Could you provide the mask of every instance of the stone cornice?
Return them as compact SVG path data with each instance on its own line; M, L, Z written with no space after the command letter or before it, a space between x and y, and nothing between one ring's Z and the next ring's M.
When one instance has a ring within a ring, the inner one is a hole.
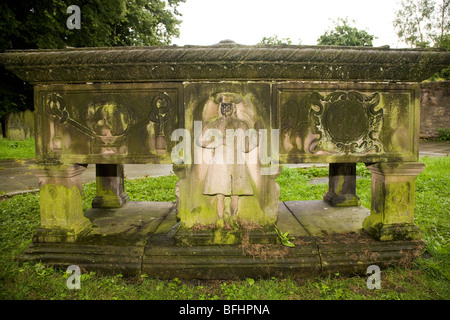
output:
M275 81L303 80L320 81L360 81L383 82L419 82L430 77L435 73L450 65L450 52L442 50L399 49L364 47L300 46L245 46L227 42L211 46L183 46L83 48L72 48L56 50L13 50L0 54L0 63L25 81L35 84L59 83L172 81L220 81L224 80Z

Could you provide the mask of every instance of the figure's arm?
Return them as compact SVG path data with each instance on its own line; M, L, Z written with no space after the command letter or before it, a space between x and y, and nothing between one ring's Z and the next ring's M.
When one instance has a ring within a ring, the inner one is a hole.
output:
M254 129L249 129L249 133L248 142L246 140L246 152L250 152L257 147L258 143L258 132Z
M220 130L214 128L210 128L210 125L206 124L203 128L202 130L202 134L197 137L196 143L199 147L211 149L215 149L223 144L223 136L220 131Z
M249 139L249 152L256 148L259 144L259 136L260 130L266 128L261 120L258 120L254 125L254 129L248 129L250 130Z

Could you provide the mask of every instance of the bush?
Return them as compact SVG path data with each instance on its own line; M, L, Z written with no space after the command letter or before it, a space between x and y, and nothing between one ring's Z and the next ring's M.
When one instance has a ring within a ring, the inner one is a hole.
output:
M437 140L440 141L450 141L450 129L438 128L438 136Z

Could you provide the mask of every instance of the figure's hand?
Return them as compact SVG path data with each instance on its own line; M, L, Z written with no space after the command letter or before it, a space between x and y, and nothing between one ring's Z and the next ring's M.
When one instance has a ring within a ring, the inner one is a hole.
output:
M225 145L223 135L220 130L216 129L207 129L202 132L202 134L198 138L196 142L198 146L205 148L212 149L214 149L220 147L221 145Z

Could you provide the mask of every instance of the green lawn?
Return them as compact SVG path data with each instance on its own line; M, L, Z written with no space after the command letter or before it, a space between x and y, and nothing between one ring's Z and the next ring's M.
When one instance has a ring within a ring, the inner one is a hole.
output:
M393 267L381 271L381 289L369 290L366 285L367 277L361 276L347 277L337 274L306 279L245 279L241 281L187 281L176 279L166 281L155 279L148 275L125 279L122 275L106 276L91 272L81 275L81 290L69 290L66 286L67 275L64 270L58 270L39 263L26 263L21 265L13 260L30 242L33 230L39 225L39 198L38 194L18 195L0 203L0 299L188 299L284 299L446 299L450 299L450 210L450 157L422 158L426 165L426 170L417 177L416 194L416 221L423 231L429 253L428 258L420 258L410 267ZM325 183L312 185L307 182L314 177L327 175L327 169L315 168L311 169L284 169L277 180L281 189L281 200L320 200L328 187ZM175 201L174 187L177 180L175 176L126 180L126 189L133 201ZM357 190L364 206L370 207L370 172L362 165L358 165L357 172L360 177L357 181ZM91 183L83 186L84 209L88 209L95 193L95 185Z
M2 138L0 141L0 159L33 159L35 156L35 138L29 138L25 140L21 141L12 141L6 138Z

